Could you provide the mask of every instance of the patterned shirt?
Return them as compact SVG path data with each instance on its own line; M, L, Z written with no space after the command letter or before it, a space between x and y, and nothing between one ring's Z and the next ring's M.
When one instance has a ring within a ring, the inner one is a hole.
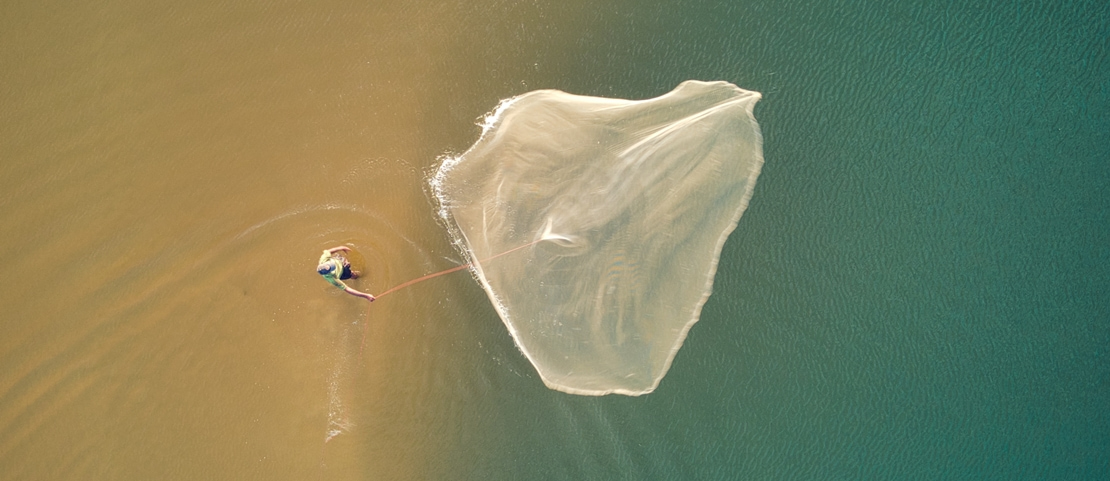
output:
M347 286L340 279L344 269L343 261L333 255L329 251L325 250L319 261L319 266L331 265L332 269L326 273L321 273L322 276L330 283L338 288L346 290Z

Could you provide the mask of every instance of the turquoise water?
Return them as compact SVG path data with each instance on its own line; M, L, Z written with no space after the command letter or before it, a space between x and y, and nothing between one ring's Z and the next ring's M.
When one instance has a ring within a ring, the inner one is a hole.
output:
M253 1L158 4L105 0L87 4L11 3L0 20L0 110L11 115L0 131L0 433L0 479L752 479L1110 479L1110 77L1110 2L625 1L603 2ZM655 392L645 396L582 397L549 390L514 344L479 285L464 274L438 277L367 305L328 286L313 270L321 249L350 243L365 274L354 286L372 293L459 264L426 187L441 154L464 152L478 137L475 120L506 98L543 87L616 98L655 98L687 79L724 80L764 94L754 111L764 134L764 165L748 209L724 247L712 296Z
M541 33L526 38L517 57L542 65L532 79L581 94L651 97L688 78L728 80L766 95L755 111L764 131L766 163L750 207L724 249L714 293L658 391L641 399L523 395L536 381L512 382L475 400L492 419L474 420L474 436L494 446L477 462L458 461L470 478L497 473L499 479L1101 479L1110 476L1110 329L1108 216L1110 212L1110 8L1103 2L934 3L862 2L772 2L684 2L601 6L585 16L567 51L546 45ZM552 57L560 58L558 72L546 73Z

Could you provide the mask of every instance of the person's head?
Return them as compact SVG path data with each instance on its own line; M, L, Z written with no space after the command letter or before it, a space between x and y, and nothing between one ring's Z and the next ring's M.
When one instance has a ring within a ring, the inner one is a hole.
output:
M335 273L336 267L334 263L330 262L326 262L318 265L317 272L321 275L327 275Z

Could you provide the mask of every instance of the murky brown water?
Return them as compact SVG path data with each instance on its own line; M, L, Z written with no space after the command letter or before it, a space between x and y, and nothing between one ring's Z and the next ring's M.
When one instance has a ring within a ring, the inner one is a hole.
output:
M1105 51L1110 12L1105 1L950 3L857 1L435 2L262 1L153 3L128 0L59 3L13 0L0 9L0 480L569 479L1107 479L1109 449L1106 268L1108 73ZM480 287L463 272L433 279L368 305L331 287L313 272L320 250L345 242L356 248L367 276L354 285L371 293L457 264L456 256L425 192L426 178L441 153L464 151L478 136L475 120L505 98L542 87L619 98L654 98L688 79L725 80L765 94L754 113L764 131L765 164L751 205L723 250L712 295L658 390L646 396L575 396L549 390L516 347Z
M451 61L449 30L436 26L451 13L409 2L357 6L286 2L151 5L145 2L110 1L64 8L34 3L6 7L0 26L4 122L0 127L0 192L3 330L0 342L0 471L6 479L301 479L346 477L421 478L442 468L428 465L425 451L442 448L427 404L437 402L435 380L422 379L462 335L440 319L459 320L458 305L442 300L460 288L479 307L481 295L465 273L439 279L425 291L409 289L368 307L325 283L312 270L321 249L346 242L356 248L369 275L353 284L370 293L452 264L454 255L424 193L425 174L439 152L472 142L478 128L441 115L434 93ZM456 114L473 119L483 110Z

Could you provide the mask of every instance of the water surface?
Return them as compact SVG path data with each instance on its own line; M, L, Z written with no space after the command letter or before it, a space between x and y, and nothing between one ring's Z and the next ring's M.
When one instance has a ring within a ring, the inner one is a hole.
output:
M1095 1L908 5L895 2L378 2L207 2L166 5L110 0L91 5L9 4L0 19L0 262L0 479L1098 479L1110 476L1108 281L1110 186L1110 7ZM475 120L502 99L541 87L619 98L654 98L686 79L725 80L765 94L755 113L764 131L766 162L751 205L723 250L713 294L659 389L646 397L579 397L548 390L515 346L477 284L463 273L418 284L372 306L335 291L312 271L320 250L344 242L356 247L367 275L355 286L374 292L458 262L424 189L439 154L464 151L478 136Z

